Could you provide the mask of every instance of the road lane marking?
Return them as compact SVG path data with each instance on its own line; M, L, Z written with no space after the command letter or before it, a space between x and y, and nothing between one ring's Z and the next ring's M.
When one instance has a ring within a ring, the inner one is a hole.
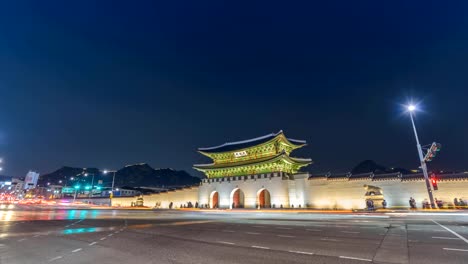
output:
M39 237L41 235L34 235L33 238Z
M254 235L258 235L261 233L251 232L246 232L246 234Z
M230 230L224 230L221 232L234 232L236 231Z
M113 235L113 234L109 234L108 237L114 236Z
M19 239L18 242L21 242L26 240L24 237L23 239Z
M277 229L290 230L293 228L281 227L276 227Z
M461 238L447 237L431 237L434 239L441 239L454 240L458 240Z
M100 239L101 241L106 240L106 237L104 237Z
M55 257L49 260L49 262L53 262L53 261L63 258L62 256L59 256Z
M345 256L339 256L339 258L346 259L358 260L371 262L373 260L369 259L360 258Z
M461 239L466 243L468 244L468 239L465 238L454 231L445 226L440 224L434 220L431 220L435 223L446 230L450 232L456 236Z
M340 241L340 240L328 238L321 238L321 240L326 241L332 241L336 242Z
M97 242L93 242L89 244L91 246L97 244Z
M444 250L455 251L461 251L468 252L468 249L462 249L448 248L443 248Z
M252 227L259 228L267 228L264 226L254 226Z
M220 243L231 245L235 245L235 243L223 241L217 241Z
M72 251L74 253L78 252L82 250L82 248L79 248Z
M343 233L348 233L357 234L361 232L349 231L340 231Z
M309 255L313 255L315 254L311 252L297 251L288 251L291 253L304 254Z
M279 237L289 238L293 238L296 236L286 235L276 235Z
M271 249L268 247L266 247L253 245L250 247L254 248L263 249Z
M320 232L323 230L313 229L306 229L307 231Z

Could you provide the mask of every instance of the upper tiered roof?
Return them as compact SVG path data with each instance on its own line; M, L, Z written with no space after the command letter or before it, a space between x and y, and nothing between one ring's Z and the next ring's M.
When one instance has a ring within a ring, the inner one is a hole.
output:
M246 140L232 142L228 142L221 145L212 147L198 148L199 152L210 153L215 153L228 152L232 151L245 149L251 147L267 142L274 139L280 135L284 135L282 130L278 131L280 132L270 134L255 138ZM286 138L286 140L293 145L302 146L306 144L306 140L301 140Z

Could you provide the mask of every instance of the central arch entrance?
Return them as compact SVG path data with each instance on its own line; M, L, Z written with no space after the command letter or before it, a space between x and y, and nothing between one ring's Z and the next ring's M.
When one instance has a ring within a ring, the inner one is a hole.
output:
M257 196L257 206L259 206L261 208L271 208L271 197L270 192L266 189L262 189L258 191Z
M217 191L213 191L210 196L210 208L218 208L219 206L219 193Z
M231 197L230 202L231 200L230 207L231 209L236 208L244 208L244 193L241 189L237 188L231 192Z

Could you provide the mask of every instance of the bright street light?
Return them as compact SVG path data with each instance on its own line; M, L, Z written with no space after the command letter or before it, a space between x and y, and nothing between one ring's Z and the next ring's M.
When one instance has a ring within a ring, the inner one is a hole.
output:
M110 172L114 173L113 174L113 178L112 181L111 192L113 196L114 188L115 179L116 171L114 170L110 171L108 170L104 170L103 173L106 174Z
M435 208L434 198L433 197L433 193L429 179L426 162L425 162L423 153L421 145L420 145L418 136L415 124L413 117L413 113L416 109L417 108L413 104L409 104L407 108L409 112L412 125L414 132L414 133L416 140L418 153L425 180L426 185L428 193L431 206L431 208Z

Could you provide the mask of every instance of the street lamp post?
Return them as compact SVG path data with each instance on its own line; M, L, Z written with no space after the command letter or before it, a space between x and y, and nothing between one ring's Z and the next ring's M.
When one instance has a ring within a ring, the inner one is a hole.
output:
M433 195L433 193L429 179L426 162L425 163L424 156L422 150L422 148L420 144L413 116L413 112L417 109L414 105L408 105L408 107L407 108L410 114L410 117L412 125L416 140L418 153L425 181L431 205L431 208L435 209L435 205Z
M113 194L114 188L115 178L116 172L115 170L111 171L107 170L104 170L104 174L106 174L110 172L114 173L113 174L112 183L111 189L111 193Z
M90 173L92 174L92 178L91 189L90 194L87 196L92 197L93 188L94 182L94 178L95 174L94 173ZM88 173L85 173L85 176L88 176Z

